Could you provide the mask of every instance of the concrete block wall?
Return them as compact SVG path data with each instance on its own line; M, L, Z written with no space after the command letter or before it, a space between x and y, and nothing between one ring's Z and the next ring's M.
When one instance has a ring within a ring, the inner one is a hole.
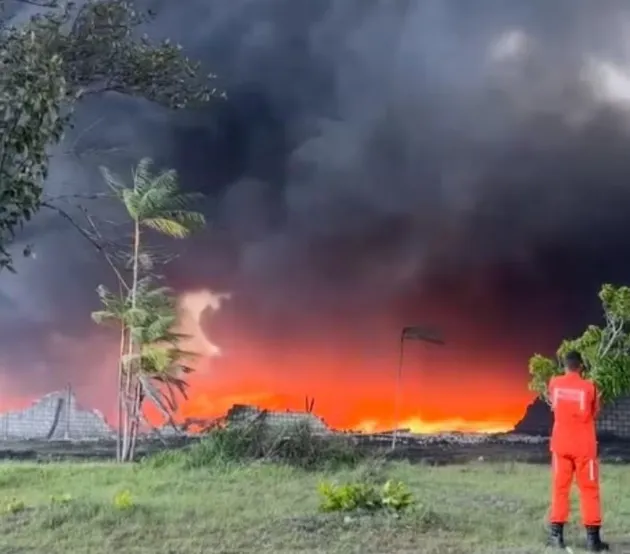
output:
M247 405L234 405L226 415L227 422L234 425L246 425L254 420L258 417L264 416L265 424L273 428L286 428L293 427L297 425L307 425L313 433L325 434L330 432L330 430L324 421L314 414L305 412L300 412L286 411L287 412L274 411L264 412L256 407Z
M38 439L61 440L94 440L114 437L115 431L98 411L82 408L71 390L52 392L41 398L24 410L0 413L0 440L19 440ZM609 436L630 440L630 396L603 408L598 423L598 431L601 436ZM537 400L528 407L522 420L516 425L515 432L524 434L548 436L551 430L552 416L545 403ZM325 422L314 414L288 411L286 412L268 412L265 416L265 421L269 426L286 427L297 423L308 424L315 433L326 433L330 431ZM236 405L227 413L227 420L233 423L246 423L260 415L260 410L251 406Z
M625 439L630 439L630 397L618 399L615 403L603 408L598 421L598 432L602 435L607 435Z
M603 407L597 422L597 430L600 437L604 436L630 440L630 397L618 399L615 403ZM552 422L552 415L548 406L540 400L536 400L528 406L523 418L515 427L515 432L530 435L548 436L551 432Z
M107 423L104 417L98 411L80 408L71 389L48 394L38 400L29 407L23 410L7 412L0 415L0 440L26 440L30 439L69 440L80 440L110 438L114 436L114 431Z

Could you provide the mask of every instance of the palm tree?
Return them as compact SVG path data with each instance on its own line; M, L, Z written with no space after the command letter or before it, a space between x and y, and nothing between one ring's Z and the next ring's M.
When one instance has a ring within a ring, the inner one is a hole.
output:
M169 424L173 425L173 414L178 410L177 397L178 393L185 398L188 384L183 376L192 372L192 368L186 363L197 355L183 350L179 346L180 342L190 337L172 331L177 322L177 314L174 296L169 288L145 289L139 297L143 306L141 310L136 309L135 316L136 320L130 330L139 347L135 353L125 359L125 364L135 368L137 385L134 400L134 410L133 425L130 438L130 457L133 458L137 437L139 422L142 415L142 405L145 400L149 400L161 413Z
M143 277L140 271L149 267L150 255L143 251L142 236L143 227L173 238L186 238L194 231L205 226L205 219L202 213L186 209L191 203L200 199L203 195L182 193L179 188L177 173L173 169L154 174L150 172L152 161L148 158L143 158L137 165L132 174L132 185L128 186L105 166L100 169L106 182L123 205L133 224L131 259L132 274L128 297L128 315L131 319L124 324L130 331L125 334L126 344L126 353L121 364L125 366L125 383L123 396L127 399L131 396L127 419L131 426L131 430L123 433L125 438L134 437L137 431L141 415L140 408L143 397L143 388L139 377L142 373L142 357L143 339L137 330L142 329L143 325L134 325L132 320L136 319L143 310L139 310L140 287ZM132 453L131 443L123 438L123 459ZM143 301L148 301L146 287L143 291ZM166 292L162 292L153 297L154 301ZM122 404L127 407L128 401Z
M186 397L187 383L183 377L193 369L185 363L196 355L182 350L177 345L188 336L173 332L177 317L174 295L169 287L156 287L153 279L146 277L137 282L136 305L132 307L131 294L119 298L101 285L98 290L104 309L93 313L92 318L99 324L115 322L121 325L121 352L118 381L119 395L118 399L119 421L117 456L118 461L133 460L143 401L148 400L157 407L168 423L173 424L173 415L177 408L177 393ZM134 353L125 355L124 350L126 335L130 336L138 347ZM122 419L123 412L126 416Z
M176 170L169 169L155 175L149 172L153 161L149 158L143 158L132 173L132 186L128 187L106 167L101 167L101 172L106 182L123 204L133 222L132 279L131 287L133 300L139 277L141 254L141 231L143 226L170 237L179 239L188 237L192 232L205 226L205 217L201 213L185 209L193 202L201 198L200 194L188 194L180 192Z

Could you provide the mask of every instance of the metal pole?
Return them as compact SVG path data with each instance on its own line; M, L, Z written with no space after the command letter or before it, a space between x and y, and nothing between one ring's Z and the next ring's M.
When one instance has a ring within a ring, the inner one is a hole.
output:
M400 414L399 415L402 393L402 374L404 354L404 332L401 334L399 346L399 355L396 380L396 387L394 409L394 426L391 449L394 450L397 442L399 420Z
M69 383L66 390L65 409L65 422L64 439L69 441L70 437L71 417L71 413L72 389Z

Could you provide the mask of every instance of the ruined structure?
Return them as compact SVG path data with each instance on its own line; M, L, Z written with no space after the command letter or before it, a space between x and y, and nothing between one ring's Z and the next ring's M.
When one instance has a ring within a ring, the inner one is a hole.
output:
M258 419L264 420L265 424L275 428L292 427L299 425L304 425L308 427L311 432L318 434L326 434L332 432L321 418L310 412L280 411L272 411L262 410L254 406L236 404L226 413L226 422L231 425L245 425Z
M25 409L0 414L0 440L22 440L37 439L60 440L92 440L110 438L114 437L114 430L110 427L101 413L96 410L85 409L79 406L73 391L69 388L64 391L53 392L44 396Z
M77 441L111 439L115 438L115 431L100 412L79 406L73 391L69 388L63 391L52 392L42 397L25 409L0 413L0 441L43 440L73 440ZM273 411L263 410L254 406L237 404L230 409L225 416L212 421L213 424L246 425L256 421L277 429L299 426L307 426L314 434L327 434L333 432L323 420L310 411ZM603 408L598 424L599 437L630 440L630 396ZM522 419L515 425L514 433L544 437L550 435L552 418L549 408L543 401L535 400L528 407ZM159 430L162 437L179 434L174 428L166 427ZM198 431L204 428L201 420L196 427Z

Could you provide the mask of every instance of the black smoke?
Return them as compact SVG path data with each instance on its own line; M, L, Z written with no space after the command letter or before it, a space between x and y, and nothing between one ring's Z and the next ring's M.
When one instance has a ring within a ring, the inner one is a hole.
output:
M187 245L179 260L168 269L171 282L178 288L207 287L233 291L235 296L214 329L229 343L230 333L243 332L273 342L280 340L365 343L395 333L399 326L430 317L463 343L474 336L475 349L515 350L525 363L528 352L551 347L565 332L574 332L597 313L595 293L603 281L627 281L630 271L625 252L630 245L630 148L630 6L621 1L593 1L437 0L310 0L188 0L184 3L152 2L160 14L150 33L175 39L221 78L229 99L199 112L171 115L136 101L105 99L82 108L79 119L84 129L102 118L95 132L77 138L77 152L54 161L53 190L94 190L100 186L94 166L106 162L123 170L144 154L179 170L185 188L206 192L212 227ZM3 277L0 292L3 371L12 376L29 376L29 366L47 364L51 381L90 372L84 361L51 354L47 341L52 332L81 341L97 332L89 323L95 285L108 278L96 255L52 214L44 214L31 235L40 257L21 263L19 277Z

